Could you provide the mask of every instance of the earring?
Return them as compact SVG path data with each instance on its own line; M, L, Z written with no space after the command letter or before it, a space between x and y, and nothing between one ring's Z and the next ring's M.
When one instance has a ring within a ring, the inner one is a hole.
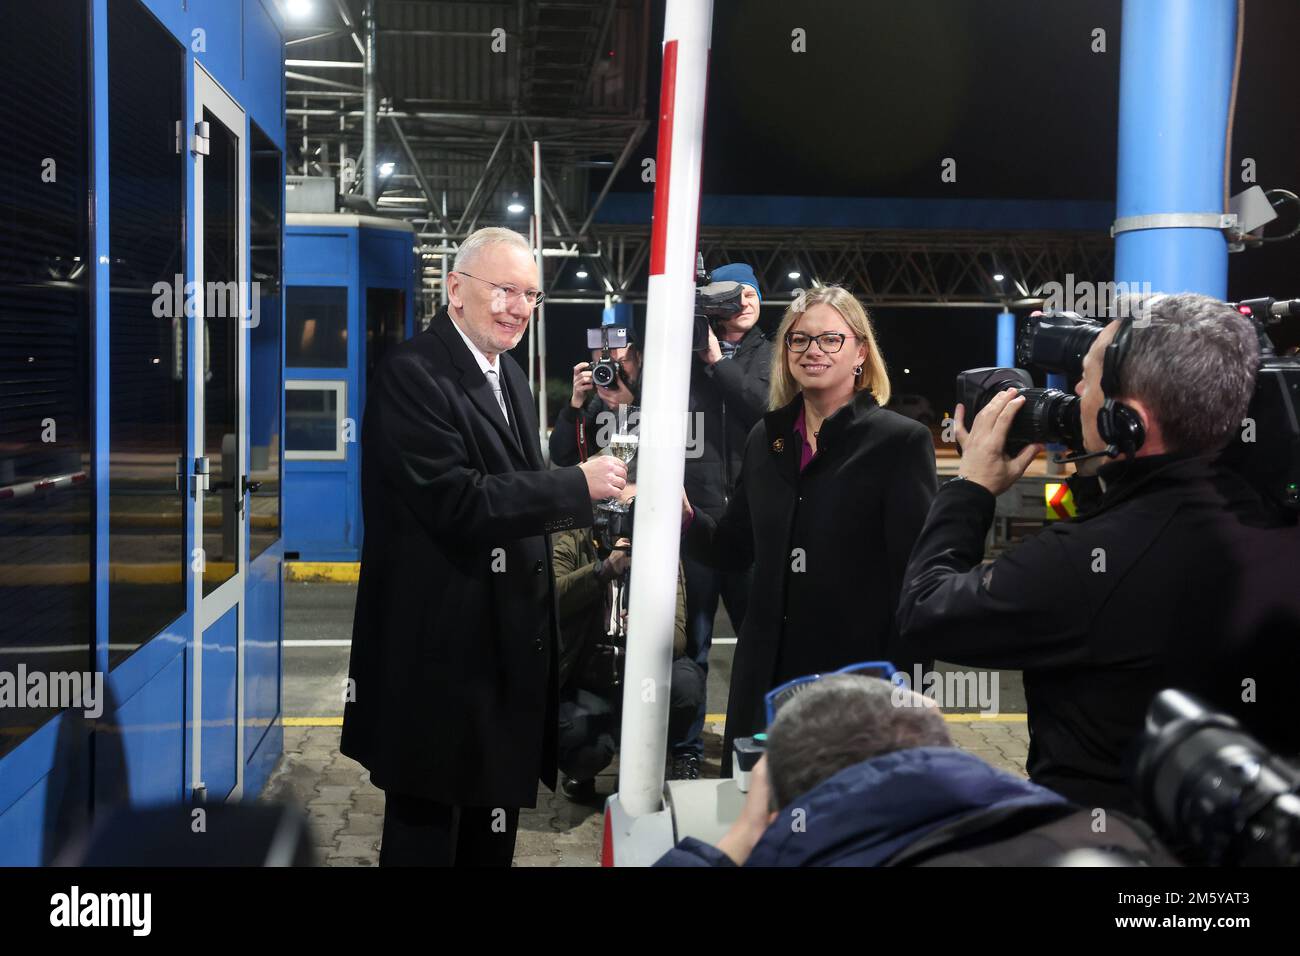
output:
M855 377L860 377L864 368L860 365L854 367L854 373Z

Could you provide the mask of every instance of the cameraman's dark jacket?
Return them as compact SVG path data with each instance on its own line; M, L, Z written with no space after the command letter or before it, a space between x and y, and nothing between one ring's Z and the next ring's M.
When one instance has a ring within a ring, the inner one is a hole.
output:
M560 622L559 661L559 683L561 693L583 674L597 644L605 640L609 610L605 597L609 590L609 583L598 579L596 572L599 560L591 529L583 529L553 534L553 563ZM686 640L684 581L679 569L673 647L674 659L684 653Z
M734 355L709 366L696 357L692 358L689 410L693 415L689 436L697 443L698 457L686 457L684 485L692 506L716 519L721 517L739 475L749 432L768 410L770 371L773 345L756 324L742 338Z
M916 654L969 666L1023 670L1031 739L1027 767L1032 779L1086 806L1106 806L1139 813L1130 785L1133 747L1154 694L1170 686L1192 692L1241 720L1264 744L1284 753L1300 752L1300 725L1291 714L1294 677L1300 664L1300 591L1295 580L1300 560L1300 527L1272 525L1253 490L1238 476L1201 457L1161 455L1108 464L1099 471L1107 490L1094 510L1050 526L986 566L980 564L994 511L995 496L973 481L950 481L939 490L907 567L898 615L901 641L913 643Z

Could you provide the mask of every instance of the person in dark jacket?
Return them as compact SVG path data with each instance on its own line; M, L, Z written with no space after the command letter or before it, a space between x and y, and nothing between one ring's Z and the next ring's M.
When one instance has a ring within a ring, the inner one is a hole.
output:
M742 294L742 311L710 328L706 348L694 354L688 407L692 422L683 484L694 506L717 520L722 516L733 493L741 470L747 436L768 408L772 343L758 325L762 298L753 269L745 263L730 263L712 271L712 282L739 282ZM688 652L707 676L714 624L720 599L725 607L735 633L742 632L752 578L749 565L717 568L686 554L684 558L688 619ZM697 716L683 737L670 737L669 744L673 758L672 777L691 780L699 776L705 704L701 703Z
M772 410L751 431L736 491L720 519L686 501L687 553L720 568L739 569L755 564L750 606L736 646L725 731L722 774L730 776L732 741L764 728L764 693L787 680L867 660L888 660L909 673L926 658L908 656L895 642L895 612L907 561L934 494L937 482L933 441L925 426L881 407L889 399L889 378L866 312L848 290L827 285L801 295L785 314L772 365Z
M591 504L623 489L627 469L609 455L568 469L545 470L526 378L508 352L521 338L538 298L536 266L527 242L509 229L484 229L462 242L448 285L449 308L439 313L426 331L391 349L372 387L363 423L361 476L365 530L340 751L365 766L386 797L380 865L505 865L511 863L519 808L535 805L538 781L555 788L557 710L557 626L548 532L591 525Z
M697 866L883 866L925 836L976 813L1069 809L1067 802L1055 793L1007 773L953 747L942 714L932 702L912 691L875 678L837 674L818 681L781 708L769 731L768 752L751 773L749 790L741 815L716 847L687 836L654 865L661 867Z
M619 600L617 588L625 587L630 566L630 540L622 539L609 551L590 529L567 531L554 537L553 560L560 621L560 688L558 757L562 791L572 800L583 801L594 796L593 779L612 762L617 748L624 643L610 632L614 601ZM685 587L679 571L677 605L674 630L668 731L670 738L692 720L705 690L703 677L694 661L685 656ZM621 496L624 502L635 495L635 485L629 484Z
M1021 476L1037 446L1011 458L1004 453L1006 430L1024 402L1010 390L992 399L966 432L958 405L956 434L964 452L958 477L940 489L908 566L899 612L901 638L914 655L932 655L957 664L1023 670L1031 738L1027 766L1030 778L1084 805L1140 812L1129 783L1131 751L1154 695L1168 686L1195 693L1236 717L1265 744L1289 755L1300 751L1300 725L1293 716L1293 676L1300 664L1300 590L1294 581L1300 556L1300 528L1273 525L1256 493L1239 476L1216 465L1213 458L1240 429L1255 382L1259 348L1252 327L1230 306L1204 296L1184 294L1156 298L1138 307L1143 318L1113 321L1097 336L1085 358L1079 393L1085 450L1115 455L1089 480L1103 489L1099 505L1071 520L1054 523L987 565L980 564L996 498ZM1129 422L1124 433L1107 426L1105 416Z
M560 467L575 465L604 450L617 425L617 416L620 405L632 407L639 405L642 358L639 346L630 339L627 347L610 349L610 357L616 364L618 375L609 387L595 386L591 368L603 353L593 349L591 362L579 362L573 369L573 388L570 400L559 412L548 440L551 464Z

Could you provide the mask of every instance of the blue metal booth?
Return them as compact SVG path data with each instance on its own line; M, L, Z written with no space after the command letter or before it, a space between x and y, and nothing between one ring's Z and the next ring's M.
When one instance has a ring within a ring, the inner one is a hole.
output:
M359 561L362 535L359 438L367 385L388 347L413 335L418 293L418 240L410 222L344 213L288 213L285 243L285 386L284 543L286 558L308 561Z
M6 147L0 158L0 661L0 865L51 863L66 839L121 805L246 800L261 791L281 750L282 572L281 512L283 156L285 142L283 25L273 0L44 0L7 4L0 49Z

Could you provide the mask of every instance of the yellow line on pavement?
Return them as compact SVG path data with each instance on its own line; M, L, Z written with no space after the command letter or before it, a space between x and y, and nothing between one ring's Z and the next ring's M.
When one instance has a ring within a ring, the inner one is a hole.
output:
M1026 721L1026 714L1003 714L986 716L979 714L956 714L944 714L944 719L949 722L973 723L978 722L999 722L1022 723ZM340 716L308 716L306 717L284 717L283 722L284 726L303 727L336 727L342 725L344 719ZM706 723L725 724L725 714L706 714Z
M979 713L946 713L943 718L949 722L975 723L986 722L1026 723L1027 719L1027 714L1000 714L986 715Z
M360 562L320 562L286 561L285 566L285 580L306 582L357 583L359 579Z
M994 722L1025 723L1027 718L1025 714L1010 714L984 715L977 713L946 713L943 718L949 722L973 723L982 722ZM717 713L715 714L707 714L705 719L706 723L714 723L725 724L725 714Z

